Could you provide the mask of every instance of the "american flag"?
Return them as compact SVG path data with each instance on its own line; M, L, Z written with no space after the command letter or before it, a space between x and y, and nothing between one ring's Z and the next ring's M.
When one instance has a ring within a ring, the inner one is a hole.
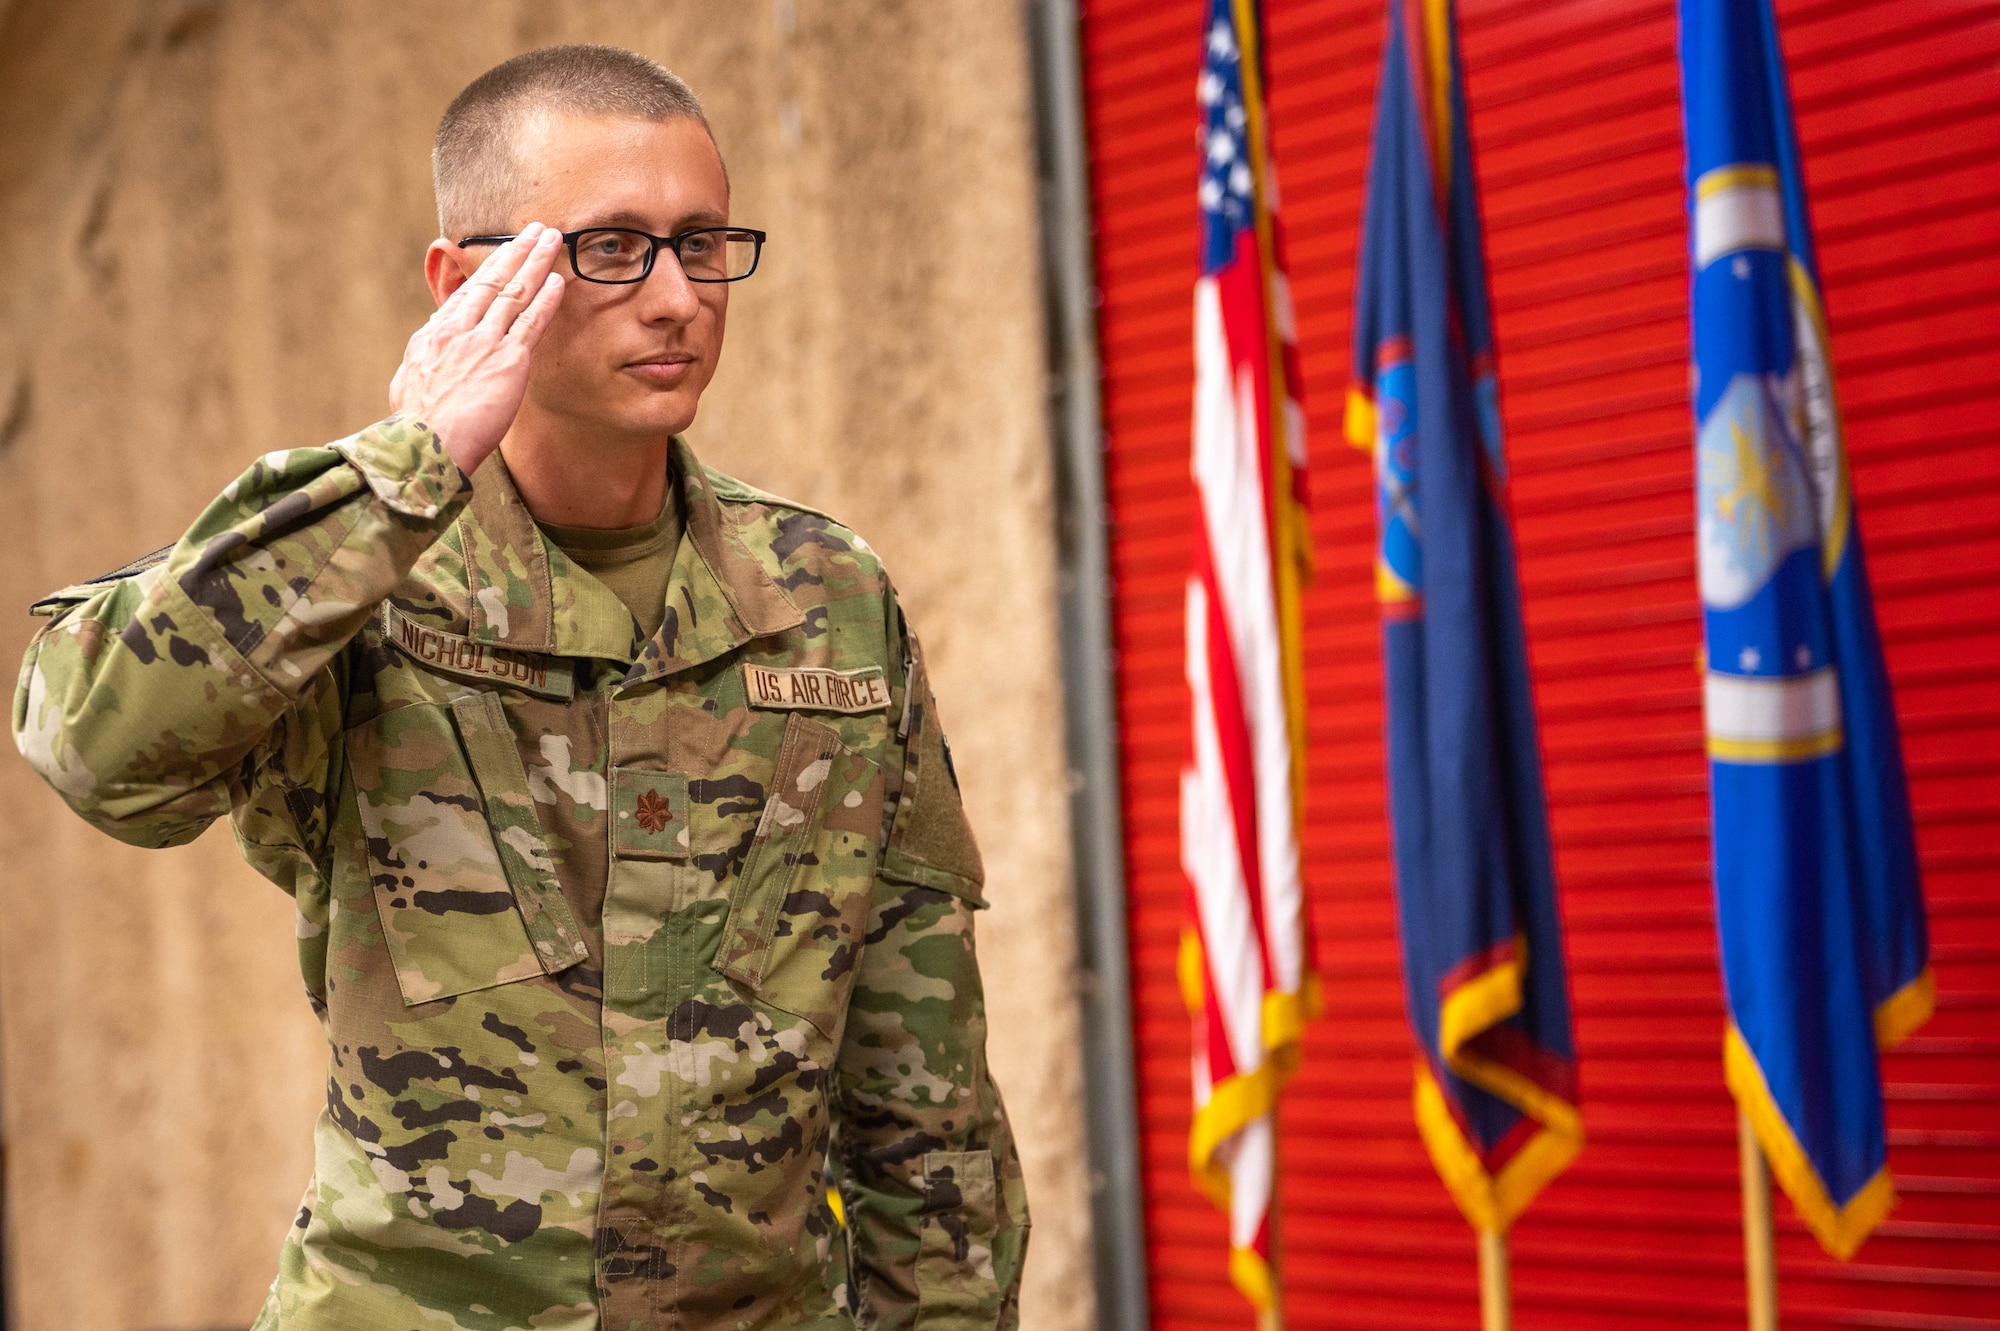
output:
M1190 891L1178 970L1194 1025L1190 1165L1196 1181L1229 1215L1231 1277L1269 1327L1278 1324L1271 1227L1275 1182L1274 1108L1279 1087L1296 1065L1303 1022L1318 1006L1304 906L1299 837L1303 789L1303 704L1299 589L1310 565L1304 516L1304 435L1292 307L1282 264L1257 53L1261 34L1251 0L1212 0L1198 91L1200 112L1202 271L1195 288L1195 380L1192 468L1199 512L1186 605L1187 676L1192 700L1192 753L1181 786L1182 859Z

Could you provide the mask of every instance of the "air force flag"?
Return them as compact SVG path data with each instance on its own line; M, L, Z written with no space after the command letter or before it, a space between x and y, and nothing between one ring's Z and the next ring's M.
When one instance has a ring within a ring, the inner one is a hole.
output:
M1727 1078L1781 1184L1826 1250L1847 1258L1895 1202L1886 1160L1877 1052L1925 1021L1933 1005L1925 923L1900 747L1855 519L1787 86L1770 0L1680 0L1680 36L1690 197L1699 574L1706 636L1705 714L1711 774L1714 882L1729 1024L1725 1048Z

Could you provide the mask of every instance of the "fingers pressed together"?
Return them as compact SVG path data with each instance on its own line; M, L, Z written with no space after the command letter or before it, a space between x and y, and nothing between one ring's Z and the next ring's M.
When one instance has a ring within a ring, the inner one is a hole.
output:
M554 268L562 249L560 232L532 222L510 242L494 251L439 311L450 322L463 327L475 326L494 338L512 336L532 344L558 302L564 279Z

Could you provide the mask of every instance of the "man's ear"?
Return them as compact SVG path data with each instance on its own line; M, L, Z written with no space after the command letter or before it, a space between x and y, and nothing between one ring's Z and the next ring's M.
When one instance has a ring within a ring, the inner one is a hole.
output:
M432 242L425 255L425 277L436 304L441 306L476 270L476 264L468 265L468 253L446 239L440 238Z

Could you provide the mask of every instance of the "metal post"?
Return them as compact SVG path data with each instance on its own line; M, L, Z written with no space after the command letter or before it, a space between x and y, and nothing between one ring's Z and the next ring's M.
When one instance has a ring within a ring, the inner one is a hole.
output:
M1087 165L1076 0L1030 0L1027 16L1034 64L1051 417L1054 436L1066 742L1071 784L1071 832L1079 946L1080 988L1099 1331L1146 1331L1148 1318L1123 859L1113 654Z
M1739 1107L1739 1151L1749 1331L1777 1331L1776 1273L1774 1252L1771 1179L1749 1115Z

